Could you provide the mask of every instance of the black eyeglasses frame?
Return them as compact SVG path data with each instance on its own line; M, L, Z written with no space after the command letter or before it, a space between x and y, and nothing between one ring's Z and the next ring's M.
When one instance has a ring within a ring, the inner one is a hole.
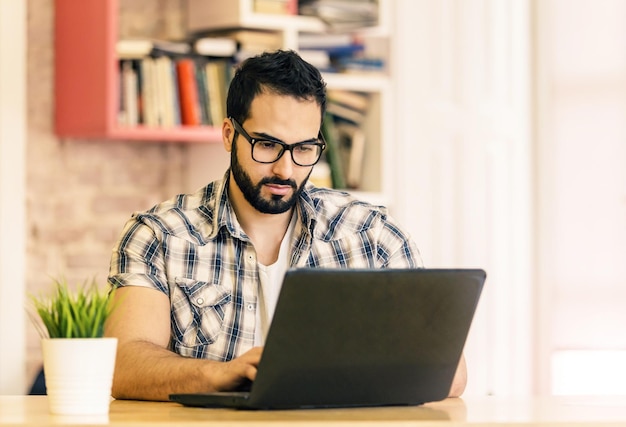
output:
M319 131L317 140L322 142L315 142L313 139L292 144L288 144L277 139L271 138L255 138L249 135L245 129L232 117L228 117L236 131L234 132L241 134L251 145L251 151L252 159L258 163L267 164L275 163L284 155L285 151L289 151L293 162L295 164L302 167L308 167L313 166L318 163L327 145L325 140L321 131ZM282 149L275 160L271 161L259 161L254 156L254 146L261 142L270 142L279 145ZM294 157L293 152L294 149L304 145L313 145L318 146L320 150L316 161L310 164L302 164L297 162ZM238 137L235 133L234 138Z

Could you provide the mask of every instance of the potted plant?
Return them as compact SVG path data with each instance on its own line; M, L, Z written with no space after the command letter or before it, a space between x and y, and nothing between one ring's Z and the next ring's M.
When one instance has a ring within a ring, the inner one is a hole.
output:
M103 338L105 322L113 311L112 296L114 292L99 288L95 280L81 285L72 291L65 280L54 280L54 291L48 296L30 296L35 313L34 322L41 336L46 387L51 413L65 415L78 414L83 415L88 414L97 415L108 414L117 345L117 338Z

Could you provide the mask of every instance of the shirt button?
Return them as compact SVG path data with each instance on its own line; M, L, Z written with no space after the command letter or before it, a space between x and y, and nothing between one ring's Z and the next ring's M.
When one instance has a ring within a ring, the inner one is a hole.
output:
M198 298L196 301L198 305L202 305L204 303L204 299L202 298Z
M253 311L254 310L254 306L253 304L249 304L248 303L247 308L249 311Z

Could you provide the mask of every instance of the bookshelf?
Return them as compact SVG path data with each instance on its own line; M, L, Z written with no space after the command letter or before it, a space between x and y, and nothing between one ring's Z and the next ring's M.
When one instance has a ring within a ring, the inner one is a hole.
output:
M179 126L171 128L161 128L140 126L132 127L123 127L118 124L117 115L120 99L118 61L115 48L118 35L118 21L119 5L118 0L80 1L70 0L55 0L55 132L61 138L120 140L151 142L156 141L197 143L219 142L221 138L221 129L208 126Z
M55 132L60 138L113 140L148 142L216 143L221 141L221 129L210 126L176 126L171 128L138 126L129 127L118 124L118 111L121 99L119 64L115 47L119 34L120 0L79 1L71 0L55 0ZM393 118L393 101L391 91L391 64L387 64L384 73L323 73L328 89L339 89L369 93L371 102L363 127L367 135L367 140L363 163L364 172L361 184L354 192L376 203L389 205L393 150L393 129L390 124ZM188 33L240 29L265 30L279 35L282 48L298 50L300 36L305 33L327 33L327 26L317 17L285 14L281 15L254 12L254 0L187 0L187 29ZM390 0L379 0L379 18L377 26L359 30L359 34L384 42L389 47L389 14Z

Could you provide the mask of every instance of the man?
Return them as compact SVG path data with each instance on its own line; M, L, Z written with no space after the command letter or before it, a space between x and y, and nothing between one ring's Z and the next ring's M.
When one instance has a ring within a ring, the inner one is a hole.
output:
M234 390L254 379L284 273L288 267L379 268L413 268L422 265L416 245L390 218L385 209L355 200L346 193L312 186L306 182L326 146L319 131L326 106L326 88L319 71L291 51L278 51L250 58L241 65L232 80L227 99L227 118L221 123L224 148L231 153L231 164L223 179L212 183L193 194L178 196L130 219L112 255L109 282L116 289L116 309L106 328L106 335L118 337L118 352L113 389L114 398L167 400L170 393ZM465 385L465 365L461 362L450 395L460 395Z

